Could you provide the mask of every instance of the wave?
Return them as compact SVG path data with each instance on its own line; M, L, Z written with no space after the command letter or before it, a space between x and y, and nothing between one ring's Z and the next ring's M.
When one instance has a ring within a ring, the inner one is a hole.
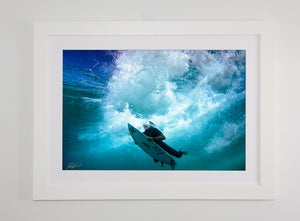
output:
M127 136L126 126L128 122L141 129L142 122L149 119L161 128L170 140L179 141L187 137L191 138L186 143L185 148L192 143L199 143L195 135L200 138L207 137L205 143L201 142L201 147L210 150L221 149L226 146L218 142L218 148L211 148L210 142L215 143L216 136L226 140L225 133L237 127L242 128L244 123L245 79L245 71L244 67L245 55L243 51L218 52L214 53L207 51L124 51L117 56L116 63L116 70L108 85L108 93L105 103L106 108L105 117L106 125L101 128L108 133ZM241 113L233 112L234 116L228 116L229 109L240 100ZM207 128L210 121L217 121L208 134ZM237 114L241 115L242 119L235 119ZM232 136L227 138L228 142L232 142ZM219 128L224 128L222 133Z

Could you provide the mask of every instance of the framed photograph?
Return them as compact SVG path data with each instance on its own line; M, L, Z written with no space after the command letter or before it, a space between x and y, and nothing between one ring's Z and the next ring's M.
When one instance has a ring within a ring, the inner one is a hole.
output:
M34 27L34 163L33 200L64 200L161 199L210 199L269 200L274 198L273 126L274 106L273 52L274 48L273 39L274 32L271 22L202 22L191 21L187 22L35 22Z

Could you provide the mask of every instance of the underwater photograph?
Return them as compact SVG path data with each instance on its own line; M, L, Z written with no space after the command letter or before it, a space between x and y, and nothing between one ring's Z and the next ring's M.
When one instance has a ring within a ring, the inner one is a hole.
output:
M246 50L63 50L63 111L62 170L175 170L244 171L246 166Z

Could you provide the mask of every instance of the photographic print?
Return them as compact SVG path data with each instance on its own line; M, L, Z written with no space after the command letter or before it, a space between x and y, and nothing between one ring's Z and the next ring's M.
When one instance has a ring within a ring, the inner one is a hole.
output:
M63 170L189 170L244 171L246 166L246 111L246 50L63 50L63 160L62 164Z

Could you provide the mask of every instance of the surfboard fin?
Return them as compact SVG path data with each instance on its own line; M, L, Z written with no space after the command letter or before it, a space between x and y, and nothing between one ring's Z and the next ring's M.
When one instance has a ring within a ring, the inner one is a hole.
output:
M176 163L174 160L172 160L170 165L173 171L175 169Z

